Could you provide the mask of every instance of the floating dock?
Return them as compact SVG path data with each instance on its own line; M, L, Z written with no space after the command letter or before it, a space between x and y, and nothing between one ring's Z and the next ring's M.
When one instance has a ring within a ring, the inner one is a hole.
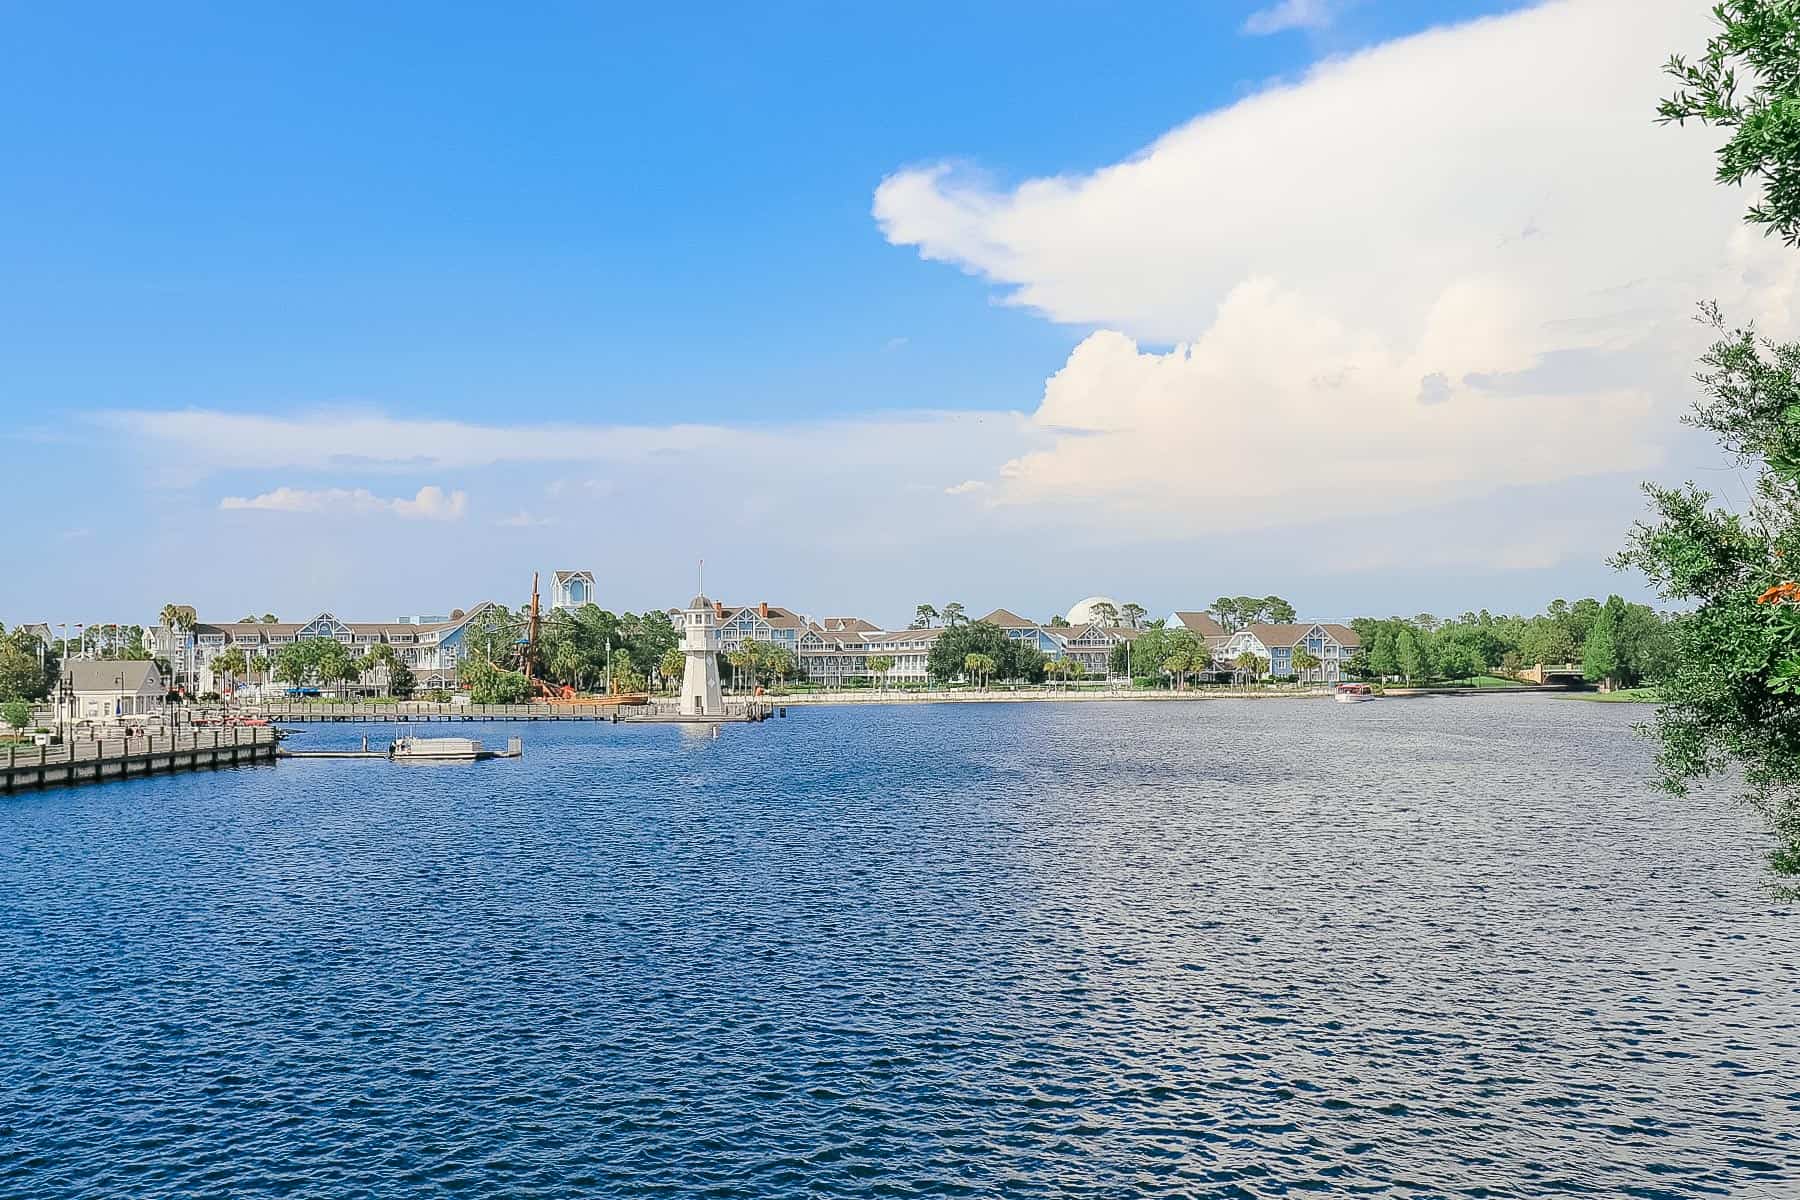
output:
M472 739L401 739L385 749L370 749L366 735L359 750L279 750L276 756L282 759L380 760L399 762L469 762L522 757L522 739L510 738L505 750L488 749ZM453 742L461 745L443 748L443 752L435 752L432 743ZM408 742L425 743L407 750L402 744Z

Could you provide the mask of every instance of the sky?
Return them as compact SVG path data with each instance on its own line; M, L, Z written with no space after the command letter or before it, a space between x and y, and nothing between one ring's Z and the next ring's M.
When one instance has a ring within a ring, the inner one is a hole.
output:
M1661 61L1704 44L1708 6L1696 0L1211 0L1203 4L596 5L14 6L0 69L0 499L16 530L0 584L0 621L145 621L170 600L222 620L252 612L374 620L526 597L533 570L592 569L605 606L628 611L683 602L704 559L706 590L727 600L902 623L921 600L1050 616L1097 592L1165 614L1230 594L1283 594L1310 616L1538 609L1553 598L1645 590L1605 562L1643 508L1638 482L1695 480L1732 502L1744 480L1680 420L1705 336L1692 314L1705 298L1776 337L1794 332L1797 258L1740 221L1747 197L1711 182L1715 132L1655 125Z

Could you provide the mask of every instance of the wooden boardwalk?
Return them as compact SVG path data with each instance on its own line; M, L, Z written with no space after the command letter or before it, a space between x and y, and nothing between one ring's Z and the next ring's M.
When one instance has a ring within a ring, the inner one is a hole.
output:
M98 782L173 771L204 769L246 763L275 761L277 736L272 728L235 727L81 739L60 746L38 747L10 746L0 756L0 794L41 787Z
M251 704L232 709L233 714L266 719L279 724L321 723L439 723L513 721L615 721L636 711L636 706L596 702L540 703L509 705L459 705L416 702L382 704ZM221 710L199 709L193 719L203 722L221 716Z

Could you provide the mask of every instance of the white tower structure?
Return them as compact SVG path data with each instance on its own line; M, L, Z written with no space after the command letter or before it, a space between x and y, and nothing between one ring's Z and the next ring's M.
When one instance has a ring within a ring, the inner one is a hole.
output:
M683 650L686 658L680 712L692 715L721 715L724 708L718 669L719 634L714 605L701 593L695 596L684 611Z

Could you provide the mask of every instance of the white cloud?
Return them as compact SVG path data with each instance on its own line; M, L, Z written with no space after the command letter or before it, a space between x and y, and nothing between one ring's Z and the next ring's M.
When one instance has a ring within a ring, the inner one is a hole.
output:
M224 497L219 504L220 509L230 511L238 510L313 513L390 514L409 519L452 520L463 518L467 509L467 495L462 491L447 492L436 486L424 486L412 497L382 498L365 489L304 489L281 487L250 497Z
M971 479L944 488L945 495L961 495L973 493L987 488L989 484L985 480Z
M1243 32L1253 35L1265 35L1295 29L1321 29L1329 26L1334 16L1333 6L1325 0L1279 0L1279 2L1254 12L1243 22Z
M903 170L880 184L873 211L888 239L1001 285L1004 301L1092 332L1046 385L1032 424L1051 444L1008 459L978 503L1050 509L1093 523L1131 516L1131 529L1162 535L1435 505L1526 482L1551 489L1577 477L1652 470L1664 459L1702 335L1689 319L1694 301L1711 296L1772 332L1792 328L1797 258L1740 223L1746 195L1712 183L1714 132L1657 127L1653 116L1668 52L1703 44L1707 13L1685 0L1563 0L1522 12L1419 35L1315 67L1301 82L1272 89L1178 128L1132 159L1086 174L1028 180L1007 190L947 163Z

